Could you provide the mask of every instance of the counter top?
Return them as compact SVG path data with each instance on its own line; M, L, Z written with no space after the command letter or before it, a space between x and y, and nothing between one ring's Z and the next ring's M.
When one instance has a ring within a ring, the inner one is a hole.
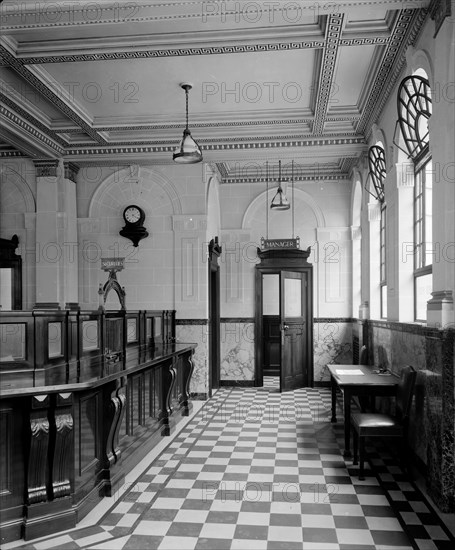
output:
M125 359L118 354L92 356L90 361L74 361L40 369L27 368L27 365L20 361L4 363L0 363L0 398L78 391L98 386L164 362L184 353L192 352L198 345L194 343L170 343L151 347L127 347Z

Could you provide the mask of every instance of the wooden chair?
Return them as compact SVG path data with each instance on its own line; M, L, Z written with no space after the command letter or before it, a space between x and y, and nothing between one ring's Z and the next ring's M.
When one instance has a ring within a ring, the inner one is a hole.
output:
M369 396L359 396L353 399L360 410L364 413L371 407L371 400ZM368 365L368 350L366 346L367 345L363 345L360 350L359 357L359 365ZM374 396L372 399L374 400Z
M362 365L368 365L368 351L366 346L364 344L361 348L359 356L359 364Z
M411 366L405 366L402 370L398 385L395 399L396 403L394 416L376 413L355 413L351 415L351 424L353 435L354 465L358 464L358 458L360 463L359 468L359 479L364 480L365 440L367 438L379 437L396 438L400 440L401 448L401 458L404 465L404 452L406 445L406 439L409 415L417 373Z

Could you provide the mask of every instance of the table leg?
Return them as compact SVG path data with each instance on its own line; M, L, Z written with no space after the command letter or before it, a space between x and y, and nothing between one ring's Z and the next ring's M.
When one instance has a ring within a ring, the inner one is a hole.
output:
M332 406L332 413L331 422L333 423L337 422L336 413L336 393L337 385L332 375L331 378L331 386Z
M343 455L346 459L347 458L351 457L350 444L350 425L351 403L351 395L349 391L344 387L344 421L345 443L345 449Z

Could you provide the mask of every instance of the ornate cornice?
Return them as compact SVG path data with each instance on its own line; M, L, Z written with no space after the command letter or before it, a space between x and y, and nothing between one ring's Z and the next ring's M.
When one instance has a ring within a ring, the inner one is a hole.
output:
M368 138L373 123L377 122L378 118L396 83L402 69L405 63L405 54L406 50L409 45L414 45L421 30L424 22L428 14L427 10L423 9L416 10L410 9L404 9L400 13L376 77L374 85L371 91L361 119L356 129L358 133L363 133Z
M435 23L435 28L434 37L436 37L443 23L446 18L452 15L452 4L451 0L432 0L429 10L432 19Z
M41 159L39 160L33 160L34 166L35 164L36 177L58 177L59 159Z
M77 175L79 171L79 166L73 163L68 161L64 161L64 172L65 178L75 183L77 179Z

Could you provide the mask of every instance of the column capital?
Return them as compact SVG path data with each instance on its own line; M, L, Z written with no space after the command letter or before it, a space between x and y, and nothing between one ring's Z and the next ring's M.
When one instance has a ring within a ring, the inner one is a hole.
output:
M410 188L414 187L415 177L414 179L415 170L413 162L402 162L395 164L396 174L396 184L398 189L403 188Z
M360 240L361 238L361 226L351 226L351 238L353 241L356 240Z
M452 290L440 290L431 292L432 298L427 303L427 326L435 326L439 328L448 328L454 326L454 310L453 306L454 302Z
M75 183L76 183L77 175L79 171L80 167L76 164L72 162L68 161L64 161L64 177L69 180Z
M376 221L380 221L381 217L381 204L378 202L374 203L369 203L368 206L368 220L369 222Z
M35 164L36 177L55 177L58 175L59 159L41 159L37 160L33 160L34 166Z

